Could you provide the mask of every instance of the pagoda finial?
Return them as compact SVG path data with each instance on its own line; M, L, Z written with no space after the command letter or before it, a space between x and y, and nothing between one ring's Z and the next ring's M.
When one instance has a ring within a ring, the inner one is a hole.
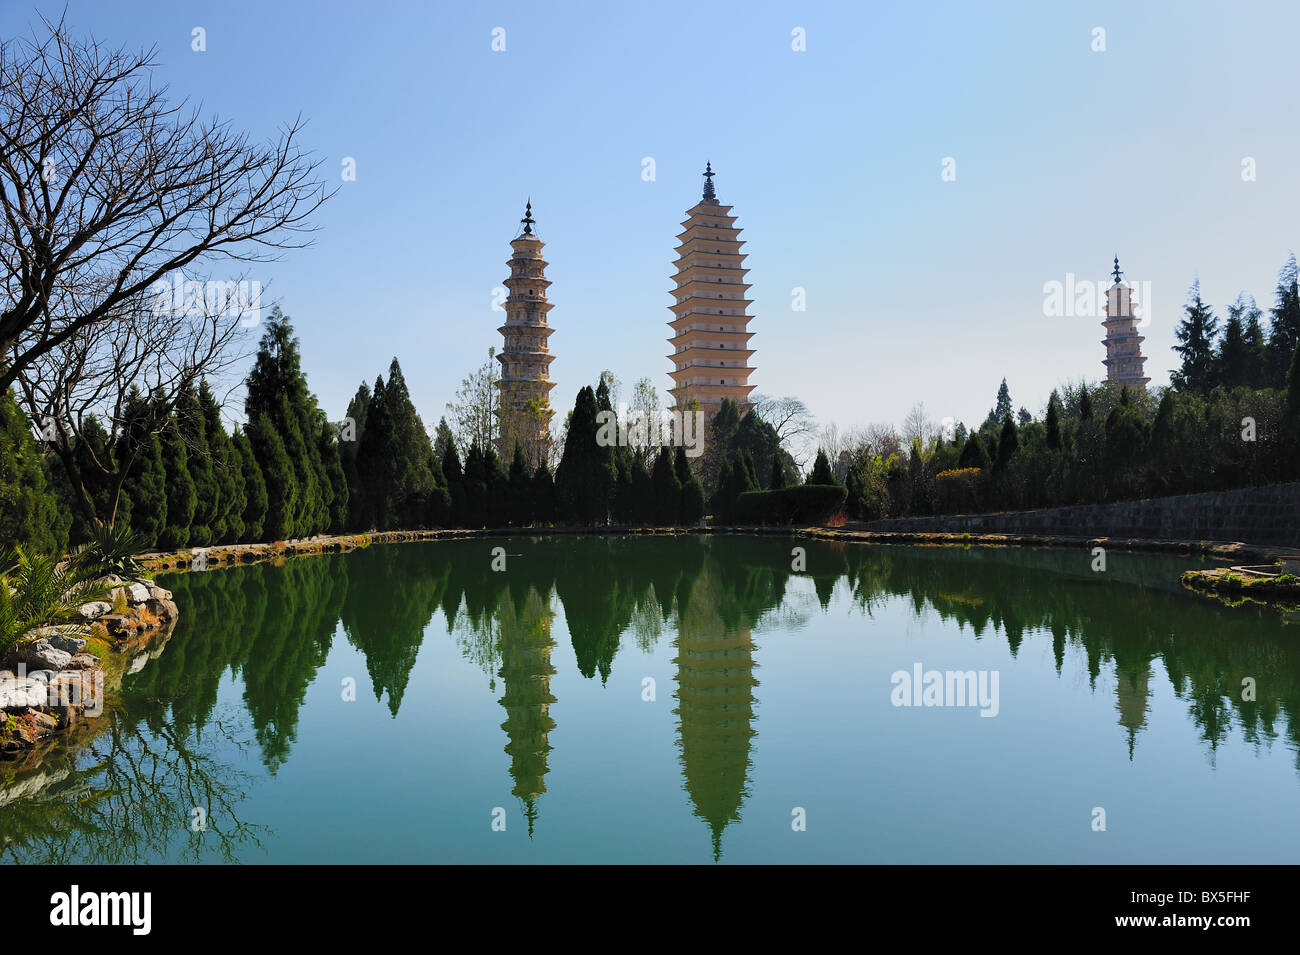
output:
M716 196L712 179L714 174L711 168L711 162L706 162L706 169L704 173L705 179L705 183L703 193L703 199L707 201L716 201Z
M1116 254L1114 261L1114 269L1112 276L1115 282L1119 283L1123 274L1119 267L1118 258Z
M529 196L526 206L526 215L521 221L524 225L523 235L532 235L532 226L535 221L532 216L531 211L531 201Z

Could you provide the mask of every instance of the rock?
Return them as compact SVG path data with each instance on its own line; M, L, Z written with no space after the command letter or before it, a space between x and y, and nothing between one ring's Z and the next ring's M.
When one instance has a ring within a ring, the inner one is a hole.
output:
M51 646L68 653L74 655L82 651L86 646L88 641L84 637L63 633L50 636L48 640Z
M0 681L0 709L8 709L46 705L48 698L48 688L44 683L30 678L16 678Z
M127 615L117 614L107 614L98 621L106 627L110 634L118 634L132 632L136 629L136 624L133 618Z
M93 669L98 666L98 660L94 655L82 652L74 654L68 666L65 670L69 669L74 670L82 670Z
M18 644L11 653L15 662L26 664L31 669L60 670L67 666L73 655L53 646L47 638Z
M109 602L103 601L92 601L81 605L78 609L78 615L84 620L88 622L99 618L112 611L112 606Z
M38 711L34 711L29 714L39 731L43 735L57 731L59 727L59 722L58 718L48 713Z
M128 600L133 604L138 604L147 602L150 598L149 588L143 584L138 582L134 582L126 585Z
M127 671L128 675L140 672L147 664L150 656L146 653L142 653L133 659Z
M156 600L171 600L173 596L172 592L151 583L148 588L150 598Z
M179 614L178 608L174 601L168 598L159 599L155 598L150 600L146 608L153 614L158 617L165 620L174 620Z
M52 670L45 669L31 671L27 674L27 678L38 681L48 686L57 677L57 672Z

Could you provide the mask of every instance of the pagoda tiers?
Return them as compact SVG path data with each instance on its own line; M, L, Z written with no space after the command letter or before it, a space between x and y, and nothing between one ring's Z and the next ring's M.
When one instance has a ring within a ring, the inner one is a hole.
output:
M676 409L686 410L693 399L699 402L707 417L712 417L725 397L735 400L743 414L754 386L749 384L752 332L748 332L747 293L751 286L744 281L748 270L743 267L742 241L730 206L720 205L715 195L711 164L706 164L703 198L689 212L678 239L674 295L671 344L674 387L670 389Z
M678 744L685 788L694 807L694 814L708 824L714 860L721 858L723 832L730 823L738 821L748 788L756 702L754 691L756 685L752 622L725 586L720 569L707 563L679 600L675 664Z
M1114 262L1113 283L1107 291L1106 317L1102 324L1107 334L1103 340L1106 350L1106 357L1103 363L1107 370L1107 381L1134 391L1144 390L1150 381L1144 374L1145 357L1141 354L1141 344L1145 338L1137 333L1137 321L1133 314L1132 288L1123 280L1117 256Z
M522 231L511 243L513 255L509 261L510 275L504 283L509 293L504 303L506 321L498 330L504 338L504 346L497 357L501 364L501 399L499 411L502 438L501 455L508 461L517 438L524 444L530 458L537 458L537 445L544 445L549 439L549 424L554 413L549 404L549 393L555 386L549 375L549 367L554 358L549 352L548 340L553 331L548 325L547 315L553 306L547 301L547 289L551 283L545 277L546 262L540 253L545 243L533 233L534 221L529 200Z
M550 681L556 670L550 659L555 643L551 636L552 613L548 599L541 597L534 586L527 585L522 599L515 600L513 590L507 590L498 610L499 644L501 667L498 673L504 683L504 693L499 701L508 716L501 726L509 739L504 751L510 756L510 774L515 783L512 793L522 801L531 837L538 817L538 801L546 791L545 778L548 772L549 734L557 726L548 709L556 700L550 689Z

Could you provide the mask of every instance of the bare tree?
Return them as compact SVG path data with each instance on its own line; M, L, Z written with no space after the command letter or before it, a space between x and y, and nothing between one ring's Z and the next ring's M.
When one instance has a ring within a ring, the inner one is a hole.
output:
M937 439L941 432L939 424L929 418L925 411L923 403L918 403L910 409L903 423L902 435L909 446L918 441L923 452Z
M330 195L317 175L319 164L296 145L303 120L296 119L267 144L257 144L218 118L203 120L182 101L172 104L151 80L155 52L105 48L93 39L74 39L62 22L43 21L44 31L0 45L0 370L0 390L29 373L35 363L93 325L116 321L155 283L177 271L220 259L262 263L308 242L309 218Z
M446 405L452 419L450 425L463 456L473 444L477 443L481 449L495 448L500 432L499 404L500 400L500 369L495 357L495 348L488 349L488 360L464 378L453 400Z
M17 384L22 403L48 446L59 458L77 504L86 522L115 520L122 487L146 441L164 427L179 397L205 378L218 379L248 354L236 341L247 317L221 298L204 298L176 303L161 295L154 298L137 297L115 308L112 320L82 326L56 346L32 358ZM152 413L148 421L127 421L128 401L134 392L148 397ZM108 433L104 447L82 440L91 417ZM88 487L92 485L108 489L106 513L97 513Z
M636 450L642 457L644 463L649 467L657 450L655 439L661 432L663 420L660 398L650 378L644 377L634 382L631 406L631 413L644 422L647 439L645 446Z
M776 397L756 393L750 399L754 408L763 420L772 425L776 432L782 448L788 452L801 470L815 453L815 438L817 434L816 419L802 400L792 396Z

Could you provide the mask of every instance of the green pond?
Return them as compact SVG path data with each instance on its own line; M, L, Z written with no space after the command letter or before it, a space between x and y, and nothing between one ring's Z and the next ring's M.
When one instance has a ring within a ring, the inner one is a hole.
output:
M20 774L0 768L0 858L7 862L624 862L633 863L876 862L1290 863L1300 857L1300 629L1272 610L1228 607L1184 591L1176 580L1196 559L1109 552L1105 572L1094 572L1089 551L871 546L769 536L519 537L374 546L354 553L159 578L179 603L182 618L163 646L135 661L99 733Z

